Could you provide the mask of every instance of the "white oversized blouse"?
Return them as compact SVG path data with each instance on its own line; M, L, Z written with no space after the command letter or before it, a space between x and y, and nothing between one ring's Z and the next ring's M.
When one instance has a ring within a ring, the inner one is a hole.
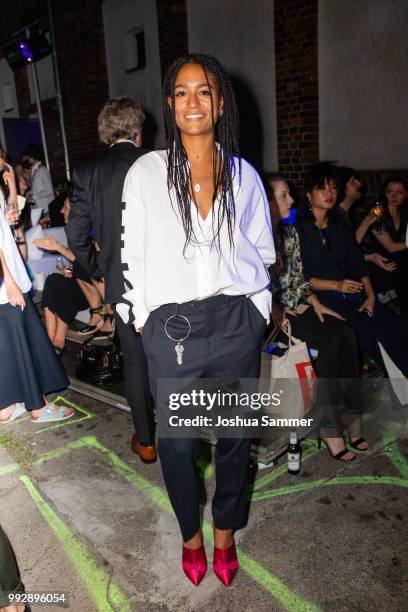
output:
M236 213L233 236L234 246L231 250L226 219L222 225L220 233L220 252L213 243L214 230L211 210L205 220L201 218L194 203L191 204L192 226L196 240L191 242L183 253L185 242L185 234L179 214L174 193L172 193L173 207L169 195L167 184L167 154L164 150L149 153L139 158L129 170L125 181L123 194L122 241L121 257L127 291L123 296L124 302L116 306L125 323L134 322L136 329L143 326L150 312L167 303L182 303L195 300L201 300L218 294L235 295L244 295L251 298L268 322L272 306L267 267L276 261L268 201L260 178L255 169L245 160L241 159L241 182L238 171L238 159L234 160L236 169L233 185ZM220 205L217 199L214 206Z

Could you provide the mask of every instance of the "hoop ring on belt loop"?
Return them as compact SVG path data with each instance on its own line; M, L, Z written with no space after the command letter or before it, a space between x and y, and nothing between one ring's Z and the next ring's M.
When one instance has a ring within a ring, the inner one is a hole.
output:
M172 315L166 320L164 328L166 336L173 341L177 343L181 343L182 342L190 336L191 332L191 324L189 320L186 316L179 314L174 314L176 315ZM173 337L168 333L167 328L169 321L177 317L184 319L188 326L188 332L184 337L177 339Z

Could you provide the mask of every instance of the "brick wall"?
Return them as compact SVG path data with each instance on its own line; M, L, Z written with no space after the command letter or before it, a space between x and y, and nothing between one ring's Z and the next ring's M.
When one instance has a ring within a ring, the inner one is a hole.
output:
M163 79L169 66L176 59L181 55L188 53L187 5L186 0L177 0L173 1L163 0L156 0L156 4L158 20L159 46L162 79Z
M278 152L279 171L289 178L297 187L301 187L305 170L319 159L318 75L317 34L318 12L318 0L275 0L274 5L276 76L276 88Z
M29 68L25 67L14 73L16 92L17 100L20 116L25 117L29 115L32 112L36 110L31 103L31 99L30 92L28 76L28 69Z
M274 0L278 150L279 170L294 182L296 187L301 187L305 170L319 159L317 20L318 0ZM108 81L105 52L102 12L102 0L59 0L53 3L55 30L67 136L71 167L100 151L96 125L98 113L108 97ZM158 23L161 69L163 75L172 61L182 54L188 52L187 0L156 0ZM0 20L0 49L12 41L12 37L19 29L36 21L47 31L48 20L46 0L0 0L0 12L8 18ZM27 74L27 68L15 73L15 79L20 115L24 117L37 110L30 102ZM379 171L362 170L362 174L366 179L370 197L375 198L387 170Z
M102 147L98 140L97 127L97 116L103 105L109 96L109 91L103 28L102 5L101 0L60 0L54 4L54 22L56 42L58 51L58 58L65 123L71 168L96 154Z

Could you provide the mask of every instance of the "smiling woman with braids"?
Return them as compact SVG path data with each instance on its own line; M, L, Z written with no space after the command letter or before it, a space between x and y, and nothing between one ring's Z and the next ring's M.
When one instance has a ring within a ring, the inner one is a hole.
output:
M218 61L208 56L193 54L180 57L170 68L164 81L164 113L167 137L166 150L149 153L137 160L128 173L124 186L123 237L122 259L127 292L117 311L141 333L148 362L150 382L158 411L167 409L157 404L157 380L161 378L180 379L180 389L184 379L215 378L258 378L260 365L260 345L270 313L271 301L267 268L275 258L268 203L259 175L238 153L238 116L230 80ZM158 447L165 484L183 536L183 571L196 586L206 574L207 566L200 525L199 510L200 486L196 464L200 449L200 439L159 438ZM218 578L228 587L238 569L233 532L245 523L245 493L249 463L250 439L219 439L215 452L216 488L212 506L214 527L214 570Z

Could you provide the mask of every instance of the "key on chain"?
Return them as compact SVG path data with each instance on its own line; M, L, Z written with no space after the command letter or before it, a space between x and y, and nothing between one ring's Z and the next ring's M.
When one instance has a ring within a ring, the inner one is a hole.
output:
M191 325L189 319L183 315L176 314L171 316L166 320L165 325L165 332L167 337L172 341L176 342L175 350L177 357L177 364L181 366L183 363L183 357L184 347L181 343L189 337L191 332ZM187 333L184 337L180 338L174 338L168 333L167 326L171 319L178 317L184 320L188 327Z
M178 365L182 365L183 361L183 355L184 349L183 345L179 342L175 345L175 349L177 356L177 361Z

